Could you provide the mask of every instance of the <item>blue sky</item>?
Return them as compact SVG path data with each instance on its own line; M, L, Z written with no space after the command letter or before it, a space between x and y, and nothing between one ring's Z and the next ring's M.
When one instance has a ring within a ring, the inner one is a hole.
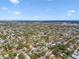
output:
M79 0L0 0L0 20L79 20Z

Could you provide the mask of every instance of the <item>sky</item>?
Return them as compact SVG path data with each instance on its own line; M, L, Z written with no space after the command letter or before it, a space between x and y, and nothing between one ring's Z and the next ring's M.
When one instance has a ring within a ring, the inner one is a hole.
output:
M0 20L79 20L79 0L0 0Z

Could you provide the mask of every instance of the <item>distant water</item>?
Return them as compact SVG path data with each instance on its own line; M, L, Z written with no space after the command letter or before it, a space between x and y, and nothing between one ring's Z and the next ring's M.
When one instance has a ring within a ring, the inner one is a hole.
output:
M67 23L72 24L76 23L74 24L79 24L79 21L30 21L20 20L17 20L13 21L0 21L0 23L56 23L54 24L59 23L59 24L62 23Z
M79 24L79 21L15 21L13 22L17 22L24 23L22 22L29 23L75 23Z

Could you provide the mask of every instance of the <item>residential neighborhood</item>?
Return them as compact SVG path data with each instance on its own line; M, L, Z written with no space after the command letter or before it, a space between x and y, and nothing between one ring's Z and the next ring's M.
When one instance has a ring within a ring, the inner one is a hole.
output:
M6 22L4 23L0 23L0 59L79 59L79 26L78 24L74 25L75 24L57 23L59 24L53 23L26 23L28 22L24 23L26 22L22 23L18 22L19 23L15 22L11 22L13 23L9 22L8 23Z

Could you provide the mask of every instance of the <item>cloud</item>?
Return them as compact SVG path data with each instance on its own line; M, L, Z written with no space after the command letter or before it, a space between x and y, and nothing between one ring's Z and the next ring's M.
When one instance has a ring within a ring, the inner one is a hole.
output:
M76 12L76 10L69 10L67 14L67 16L73 16Z
M70 10L67 12L71 13L75 13L77 11L73 10Z
M20 3L20 1L18 0L9 0L11 3L16 4Z
M22 14L21 13L20 11L14 11L10 10L6 7L1 7L1 10L0 11L13 14L18 15Z
M3 7L0 9L4 10L7 10L7 7Z
M22 13L18 11L15 11L14 14L16 15L20 15Z
M72 16L74 14L68 13L67 16Z

